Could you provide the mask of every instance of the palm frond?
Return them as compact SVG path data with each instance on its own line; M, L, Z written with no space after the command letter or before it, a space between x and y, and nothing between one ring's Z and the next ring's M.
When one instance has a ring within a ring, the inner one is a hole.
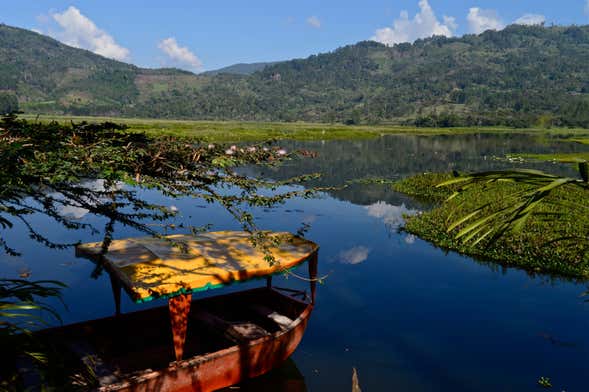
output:
M509 231L516 232L522 231L531 217L537 215L545 221L557 221L561 218L562 214L549 211L540 211L540 206L550 203L556 205L560 203L568 208L575 209L583 213L589 203L582 200L577 203L564 200L553 200L549 198L558 189L568 186L579 187L589 193L589 187L587 171L587 162L578 162L580 178L565 177L530 169L524 169L489 171L463 175L441 183L437 187L460 186L446 201L453 200L476 187L484 188L500 182L518 184L524 187L514 187L513 191L494 205L487 203L453 220L447 222L449 233L456 230L455 238L472 245L477 245L489 238L488 245L493 243ZM577 238L589 242L589 235L581 233Z

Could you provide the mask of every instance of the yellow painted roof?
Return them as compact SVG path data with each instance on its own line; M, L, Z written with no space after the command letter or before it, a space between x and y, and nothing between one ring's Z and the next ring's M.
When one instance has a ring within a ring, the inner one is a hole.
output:
M304 261L319 248L316 244L289 233L267 233L267 238L279 240L278 245L272 244L268 247L277 262L272 266L265 259L263 250L253 246L250 240L251 233L235 231L221 231L192 235L172 235L162 239L152 237L132 238L113 241L105 257L106 267L122 284L135 301L142 302L156 298L219 287L237 281L244 281L251 278L265 276L291 268ZM78 255L91 257L99 255L101 243L88 243L77 246Z

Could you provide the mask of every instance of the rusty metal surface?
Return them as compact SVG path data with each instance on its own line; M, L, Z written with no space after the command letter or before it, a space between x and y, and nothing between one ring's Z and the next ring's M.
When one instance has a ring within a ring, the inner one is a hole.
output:
M98 391L105 392L146 392L150 391L173 392L182 392L186 391L207 392L236 384L245 379L258 376L266 373L283 362L293 353L303 337L313 306L310 304L293 323L289 330L216 352L183 360L175 363L163 370L144 373L114 385L103 387Z

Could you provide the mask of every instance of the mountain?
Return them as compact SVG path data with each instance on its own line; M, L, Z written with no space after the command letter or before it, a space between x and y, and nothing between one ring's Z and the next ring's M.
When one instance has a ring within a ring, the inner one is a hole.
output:
M205 75L232 74L241 75L250 75L255 72L260 71L268 66L278 63L276 62L259 62L257 63L239 63L215 70L209 71L202 73Z
M268 65L248 75L231 73L195 74L175 69L145 69L99 56L85 50L70 47L48 37L23 29L0 25L0 104L14 104L17 99L21 109L31 113L56 113L171 118L340 122L349 123L404 123L428 126L471 125L475 124L525 126L536 124L547 126L552 124L589 127L589 26L509 26L503 30L455 38L435 37L389 47L369 40L343 47L328 53Z

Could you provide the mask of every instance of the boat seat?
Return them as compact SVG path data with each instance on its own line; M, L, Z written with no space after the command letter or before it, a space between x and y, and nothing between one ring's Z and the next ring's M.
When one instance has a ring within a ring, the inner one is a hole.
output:
M278 327L281 331L287 330L294 321L288 317L281 314L272 309L259 304L255 304L248 307L254 312L254 313L269 320Z
M225 338L238 344L246 342L270 335L268 331L256 324L251 322L229 322L203 309L198 309L190 313L190 317L191 321L196 322L205 327L213 332L221 335Z
M238 340L254 340L269 335L269 332L260 326L254 323L248 322L241 323L231 323L229 328L226 330L226 334Z

